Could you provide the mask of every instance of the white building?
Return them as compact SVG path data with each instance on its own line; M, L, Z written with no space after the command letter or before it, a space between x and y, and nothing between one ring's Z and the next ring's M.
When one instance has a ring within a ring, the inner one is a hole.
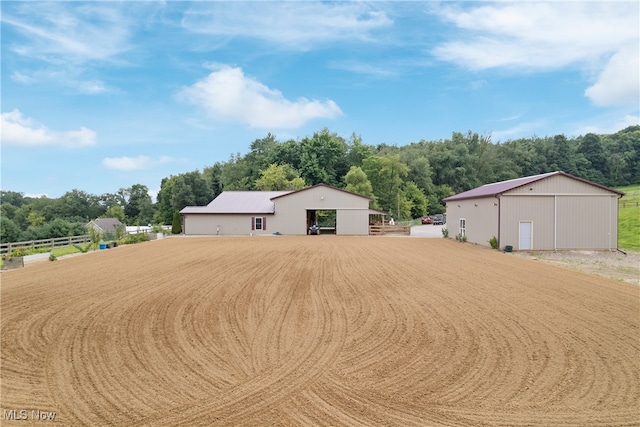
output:
M486 245L493 236L497 239L499 248L503 249L508 246L515 250L616 250L618 237L618 200L625 193L563 172L553 172L544 174L489 184L446 198L447 224L450 238L457 235L465 236L468 242Z

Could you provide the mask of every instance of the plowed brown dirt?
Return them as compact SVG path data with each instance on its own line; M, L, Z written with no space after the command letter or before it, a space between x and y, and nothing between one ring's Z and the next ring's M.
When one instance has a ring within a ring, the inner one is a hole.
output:
M640 286L565 269L471 245L440 239L311 236L301 237L273 236L265 237L174 238L108 250L2 273L1 425L34 424L32 410L55 412L58 425L126 426L281 426L470 426L503 425L605 426L640 425ZM14 421L8 419L24 410L28 420Z

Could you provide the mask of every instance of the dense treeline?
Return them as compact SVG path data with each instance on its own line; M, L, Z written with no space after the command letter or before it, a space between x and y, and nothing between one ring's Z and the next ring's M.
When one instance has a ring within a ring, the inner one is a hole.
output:
M298 140L279 141L271 134L250 144L248 154L231 154L227 162L218 162L206 168L163 178L156 203L152 202L146 186L137 184L113 194L93 195L74 189L57 199L24 197L21 193L3 190L0 206L1 242L58 237L82 233L86 222L97 217L115 217L127 224L171 224L175 213L186 206L205 205L224 190L293 190L320 183L324 183L368 196L372 199L371 206L388 211L400 219L416 218L424 215L444 212L442 198L488 183L559 170L611 187L640 183L640 126L632 126L614 134L605 135L589 134L575 138L567 138L563 135L510 140L503 143L493 143L489 136L472 133L454 133L450 139L435 141L421 141L402 146L382 144L374 146L365 143L355 133L348 140L325 129Z

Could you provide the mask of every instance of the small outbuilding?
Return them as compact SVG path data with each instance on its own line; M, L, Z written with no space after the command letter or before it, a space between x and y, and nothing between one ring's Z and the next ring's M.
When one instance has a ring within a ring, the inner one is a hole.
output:
M321 213L326 217L334 218L331 224L322 226L320 232L341 235L368 235L370 214L379 214L379 211L370 211L369 206L370 198L324 184L319 184L297 191L224 191L206 206L189 206L179 211L182 217L184 235L229 235L274 234L301 235L310 234L310 228L318 223L318 218Z
M509 250L616 250L618 238L618 200L625 193L563 172L559 171L489 184L444 199L448 219L447 226L450 237L456 236L463 237L469 242L487 245L492 238L496 238L499 248Z
M116 218L98 218L91 221L87 224L87 228L92 228L101 233L105 235L112 236L109 238L115 238L119 230L124 232L125 228L123 224Z

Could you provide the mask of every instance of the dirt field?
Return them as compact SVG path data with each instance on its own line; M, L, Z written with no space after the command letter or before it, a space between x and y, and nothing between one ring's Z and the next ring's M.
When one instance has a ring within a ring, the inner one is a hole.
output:
M639 285L574 271L534 260L443 239L312 236L174 238L107 250L1 273L1 425L53 425L33 418L54 414L57 425L128 426L531 426L605 426L640 425L640 289Z

